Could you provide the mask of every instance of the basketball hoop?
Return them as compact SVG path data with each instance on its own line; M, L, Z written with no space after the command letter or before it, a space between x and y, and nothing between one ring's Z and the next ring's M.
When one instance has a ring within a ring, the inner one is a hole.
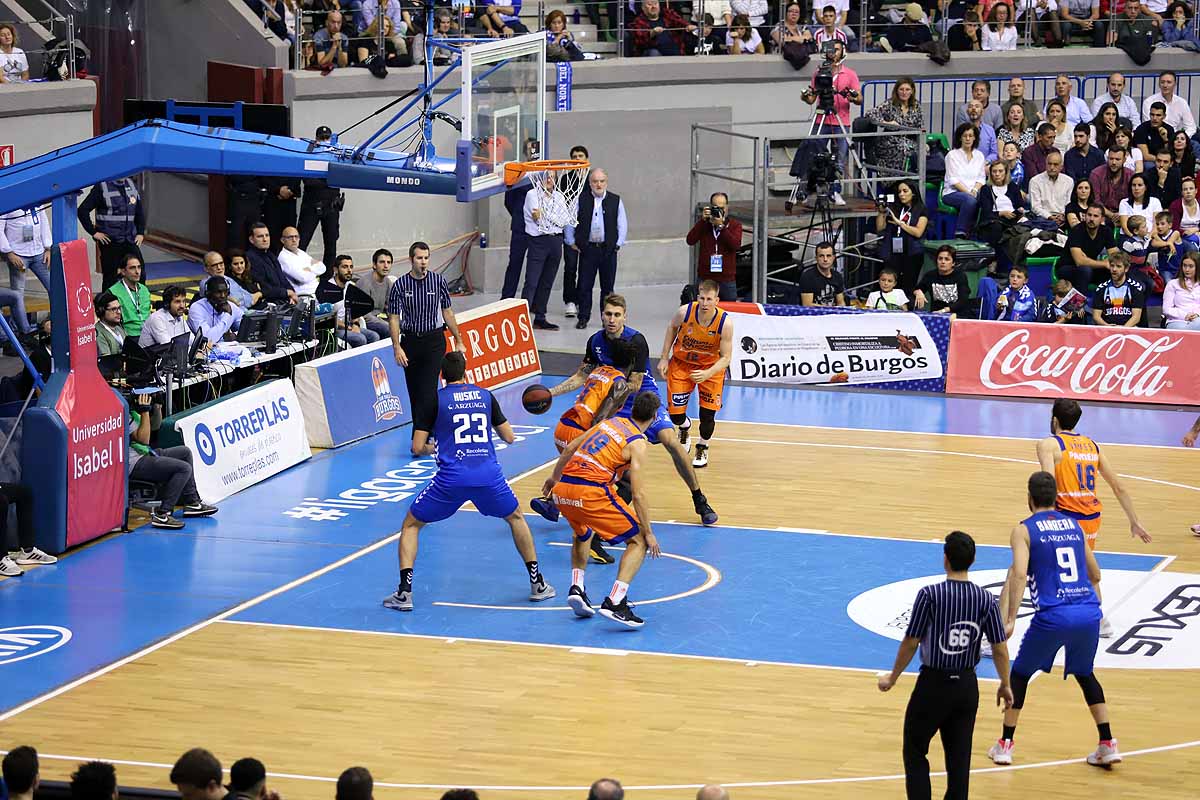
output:
M578 160L544 160L523 162L508 162L504 164L504 181L507 186L514 186L524 177L528 177L533 191L538 192L540 215L538 221L539 229L547 232L553 228L562 228L576 224L578 212L578 199L587 181L590 165L588 161Z

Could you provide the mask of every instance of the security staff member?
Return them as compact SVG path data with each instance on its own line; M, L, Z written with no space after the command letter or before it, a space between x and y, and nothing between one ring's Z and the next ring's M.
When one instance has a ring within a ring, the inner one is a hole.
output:
M465 349L451 305L448 285L441 274L429 272L430 246L418 240L409 248L410 272L397 278L389 291L386 308L396 363L405 369L405 377L413 420L432 418L436 409L440 369L446 350L444 329L448 327L455 343L455 349L465 354Z
M282 233L284 228L297 226L297 201L301 193L301 179L270 176L260 179L265 190L263 205L263 221L267 224L271 237L271 248L274 253L278 254L282 248Z
M344 195L339 189L328 186L327 180L320 178L303 178L303 193L300 209L298 229L300 237L300 249L307 252L319 222L321 228L323 241L323 256L326 264L337 255L337 244L340 233L340 216L345 200ZM316 142L321 145L328 145L332 137L332 130L326 126L320 126L316 131Z
M144 265L145 261L140 249L146 229L145 209L139 193L131 178L125 177L95 184L76 211L80 224L99 245L102 276L102 288L107 288L118 281L118 269L122 266L126 255L134 254ZM146 274L144 269L140 280L145 284ZM91 219L95 211L95 224Z
M228 203L227 213L228 217L227 241L230 247L241 247L248 237L251 225L262 220L265 190L259 176L235 175L227 177Z
M899 648L892 671L877 678L880 691L888 692L920 647L922 666L905 714L903 745L907 798L931 798L927 752L934 733L941 730L947 776L946 800L964 800L968 797L971 745L979 698L975 670L980 658L980 646L984 635L992 644L995 667L1000 678L996 704L1009 708L1013 703L1005 629L995 596L968 580L968 570L975 558L975 543L968 534L956 530L945 537L944 564L947 581L922 588L917 594L906 635Z

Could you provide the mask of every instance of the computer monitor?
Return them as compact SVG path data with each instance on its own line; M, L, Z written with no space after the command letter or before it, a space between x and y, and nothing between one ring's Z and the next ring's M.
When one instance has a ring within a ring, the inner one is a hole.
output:
M286 338L292 341L309 341L316 335L314 330L316 301L310 299L295 304L285 328Z
M151 351L159 347L163 348L162 357L162 365L163 371L169 371L178 378L186 376L190 363L190 347L193 337L190 331L175 336L169 343L162 345L156 345Z
M247 311L242 316L237 335L237 342L246 343L261 341L264 328L267 320L273 315L268 311Z
M207 338L197 332L192 338L192 342L187 354L187 359L186 363L189 367L194 364L200 358L199 353L207 342Z

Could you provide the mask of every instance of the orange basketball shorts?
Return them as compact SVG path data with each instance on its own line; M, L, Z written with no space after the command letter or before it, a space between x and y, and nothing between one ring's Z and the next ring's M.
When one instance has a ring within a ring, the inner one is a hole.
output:
M668 401L668 414L681 414L686 412L692 391L698 389L700 407L708 410L717 411L721 409L725 373L721 372L698 384L691 379L690 373L700 367L672 358L669 363L667 379Z
M641 530L634 510L614 492L611 486L568 475L563 477L552 489L552 499L562 515L566 518L576 536L581 540L593 533L609 544L618 544L638 534Z
M1094 551L1097 545L1098 535L1101 525L1101 519L1098 514L1094 519L1077 519L1078 524L1083 531L1085 536L1085 540L1089 548Z
M560 452L565 449L573 440L586 431L580 427L572 421L567 421L561 418L554 431L554 443Z

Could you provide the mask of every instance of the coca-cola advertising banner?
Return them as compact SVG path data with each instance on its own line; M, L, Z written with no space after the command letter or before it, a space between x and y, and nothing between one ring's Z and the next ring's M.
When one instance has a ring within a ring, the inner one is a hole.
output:
M958 393L1050 398L1065 397L1094 400L1192 405L1200 395L1200 332L1114 327L1014 323L956 320L951 328L947 392Z

